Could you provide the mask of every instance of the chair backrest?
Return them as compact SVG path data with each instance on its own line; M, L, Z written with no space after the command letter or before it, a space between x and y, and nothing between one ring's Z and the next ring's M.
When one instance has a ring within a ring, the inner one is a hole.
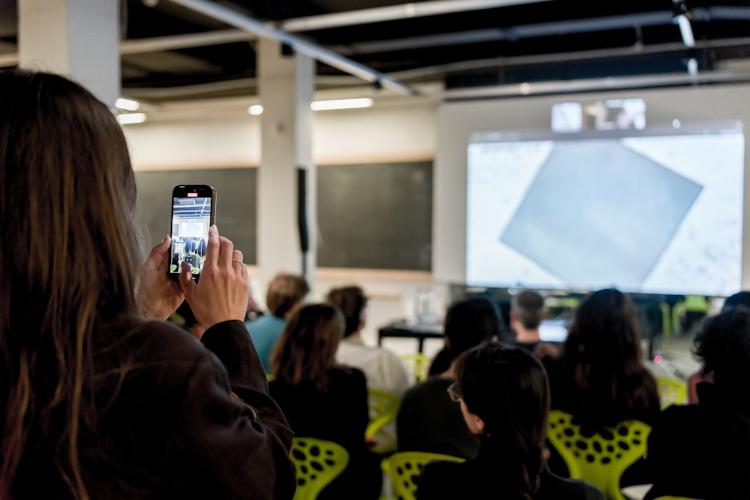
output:
M416 382L419 382L426 379L428 375L430 366L432 361L431 357L421 353L406 355L401 355L400 357Z
M589 437L582 435L580 427L574 423L573 415L554 409L550 414L550 428L548 434L548 440L565 461L571 477L589 482L605 493L610 500L624 500L619 484L621 477L627 468L645 454L648 436L651 430L650 426L635 420L622 421L612 428L604 430Z
M397 500L415 500L419 477L424 466L427 463L440 460L444 461L461 462L465 461L464 459L447 455L423 452L399 452L382 461L382 468L390 478L392 493L392 497Z
M399 406L400 400L396 395L388 392L372 388L368 388L369 423L365 434L367 438L372 438L381 430L396 419Z
M656 377L659 395L662 409L674 404L686 404L688 400L687 384L681 380L674 377L666 376L658 376Z
M344 471L349 461L349 453L340 445L333 442L304 437L294 437L290 456L295 466L297 482L297 489L293 500L314 500L322 490Z

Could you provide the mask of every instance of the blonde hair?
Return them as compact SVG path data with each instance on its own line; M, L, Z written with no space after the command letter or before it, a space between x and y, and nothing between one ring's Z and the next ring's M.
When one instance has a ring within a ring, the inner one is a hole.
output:
M275 276L269 284L266 299L266 303L269 310L276 317L283 318L299 303L303 300L310 290L307 281L301 276L283 273Z

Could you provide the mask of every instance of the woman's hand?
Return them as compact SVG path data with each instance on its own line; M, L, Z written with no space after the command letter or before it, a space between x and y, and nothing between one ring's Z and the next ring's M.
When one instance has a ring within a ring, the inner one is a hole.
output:
M170 237L166 236L162 241L152 249L141 269L137 299L139 308L143 315L150 318L167 319L180 305L184 298L180 285L176 282L168 278L167 273L169 262Z
M192 279L190 266L183 263L180 281L186 298L199 324L205 329L227 320L244 320L249 292L248 276L246 266L242 263L243 257L242 252L233 249L233 243L228 239L220 236L215 225L210 227L206 255L199 282L195 283Z

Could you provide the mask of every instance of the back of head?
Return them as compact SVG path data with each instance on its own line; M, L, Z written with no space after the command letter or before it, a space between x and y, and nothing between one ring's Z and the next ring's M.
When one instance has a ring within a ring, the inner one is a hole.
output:
M328 371L334 364L335 354L344 331L345 322L342 314L333 306L326 304L310 304L294 310L288 320L285 329L278 342L272 357L272 369L275 379L293 385L307 384L319 390L326 390L328 383Z
M511 491L504 494L503 498L531 499L539 486L539 478L543 463L542 457L550 404L550 392L546 373L540 362L532 355L523 349L503 345L496 342L490 342L468 351L459 358L456 391L461 397L468 410L481 418L484 423L482 450L484 454L493 455L498 462L498 477L504 479Z
M29 433L48 442L57 441L58 456L53 457L66 483L77 496L86 496L78 464L77 440L80 427L96 421L93 405L84 394L90 393L94 327L121 315L136 314L134 284L140 249L134 226L135 183L124 136L111 111L83 88L60 76L38 73L0 72L0 231L5 238L0 248L0 264L3 270L0 297L0 392L5 413L2 418L3 457L0 466L0 497L6 498ZM68 430L62 435L53 435L61 429Z
M516 319L520 322L523 327L529 330L534 330L538 329L544 317L545 312L544 303L544 298L537 292L529 290L523 290L512 298L511 310Z
M327 295L327 302L335 306L343 313L346 323L344 337L348 337L359 331L363 325L363 313L367 305L367 298L362 288L358 286L344 286L346 287L335 288L329 291Z
M268 285L266 300L267 306L272 315L283 319L297 304L301 303L310 290L307 281L301 276L290 274L277 274Z
M464 352L482 343L500 335L502 322L500 312L497 306L489 300L484 298L471 298L452 304L448 310L445 318L444 331L447 341L447 347L452 361Z
M727 312L731 310L739 307L743 307L750 310L750 291L740 291L730 296L726 299L724 304L722 308L722 312Z
M716 394L720 399L722 404L737 409L750 417L750 397L747 390L747 383L750 378L750 309L740 307L722 313L705 321L702 331L696 337L694 344L694 353L702 362L702 369L704 373L713 372L713 382Z
M655 392L655 382L642 363L640 340L632 301L625 295L616 289L604 289L591 294L583 300L576 312L572 327L563 348L563 361L565 382L573 385L574 398L579 406L587 410L578 417L597 419L596 413L600 412L606 420L630 409L644 404L650 393Z

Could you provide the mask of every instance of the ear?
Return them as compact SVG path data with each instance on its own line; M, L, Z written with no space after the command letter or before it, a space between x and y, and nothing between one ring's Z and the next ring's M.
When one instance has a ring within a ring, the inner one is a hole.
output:
M478 433L482 433L484 431L485 425L485 424L481 417L478 416L474 414L471 414L471 418L475 419L474 420L474 425L478 432Z

